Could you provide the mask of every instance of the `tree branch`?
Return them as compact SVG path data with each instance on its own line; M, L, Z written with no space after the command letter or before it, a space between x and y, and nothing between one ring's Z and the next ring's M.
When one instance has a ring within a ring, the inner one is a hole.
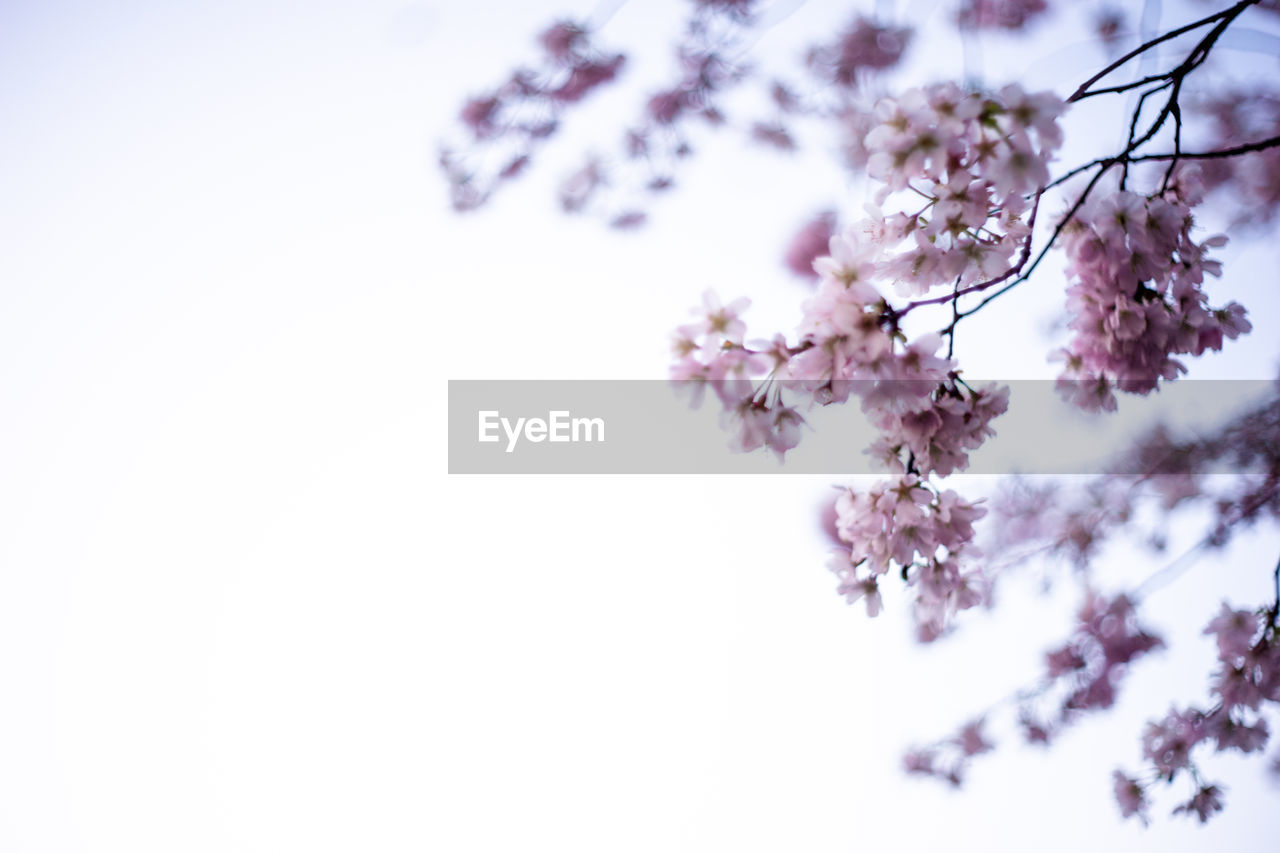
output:
M1160 161L1174 159L1220 159L1259 151L1280 146L1280 136L1275 136L1266 139L1229 148L1205 152L1176 152L1142 155L1135 157L1128 158L1128 162Z
M1079 86L1077 90L1066 100L1069 104L1097 95L1126 91L1162 78L1157 77L1105 89L1089 91L1091 86L1136 57L1162 43L1226 17L1233 19L1250 6L1256 4L1260 0L1241 0L1233 6L1166 33L1139 46L1112 63Z

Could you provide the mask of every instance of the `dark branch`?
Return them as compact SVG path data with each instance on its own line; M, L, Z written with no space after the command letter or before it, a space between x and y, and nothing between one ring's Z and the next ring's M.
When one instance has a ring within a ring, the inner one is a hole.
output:
M1280 563L1278 561L1274 574L1275 600L1268 612L1268 625L1273 628L1278 626L1277 620L1280 619Z
M1259 151L1280 146L1280 135L1230 148L1204 152L1175 152L1143 155L1128 158L1128 162L1159 161L1174 159L1220 159ZM1099 163L1106 161L1095 161Z
M1229 16L1232 20L1249 6L1256 4L1260 0L1241 0L1233 6L1181 27L1164 34L1141 45L1123 56L1084 82L1067 100L1071 103L1096 95L1125 91L1162 78L1149 79L1118 87L1113 87L1089 92L1090 87L1134 58L1164 42Z

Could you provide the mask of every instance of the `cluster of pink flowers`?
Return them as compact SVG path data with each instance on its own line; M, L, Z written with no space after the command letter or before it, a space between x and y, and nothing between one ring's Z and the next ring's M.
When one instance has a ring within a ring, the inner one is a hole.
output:
M678 327L673 337L673 352L677 360L671 370L671 379L682 382L693 380L710 387L725 404L738 402L742 385L734 380L749 380L758 370L761 358L742 343L747 327L740 314L751 304L747 298L740 298L724 306L713 290L704 292L702 306L695 311L698 321Z
M554 107L577 103L595 88L614 79L625 62L623 54L602 54L590 45L588 30L573 21L561 21L540 34L538 40L544 50L544 66L540 69L518 69L507 82L490 93L472 98L464 104L459 117L478 140L485 140L518 130L541 135L551 131L548 125L506 124L505 114L528 102L541 101Z
M1203 632L1217 641L1218 667L1210 682L1212 706L1175 709L1145 726L1141 749L1148 768L1137 776L1117 769L1113 775L1113 793L1122 815L1148 822L1153 787L1186 777L1191 783L1190 792L1171 811L1194 816L1203 823L1223 808L1223 788L1207 781L1195 758L1198 751L1258 753L1268 744L1270 730L1263 713L1280 702L1280 607L1280 600L1267 609L1239 610L1224 604ZM1046 654L1046 678L1037 688L1019 693L1018 722L1028 742L1045 744L1083 713L1112 707L1119 682L1131 662L1164 646L1162 640L1137 622L1135 605L1128 596L1105 597L1090 593L1078 616L1076 631L1065 645ZM936 777L959 786L973 757L994 749L994 744L983 732L985 717L962 727L958 733L926 747L911 749L903 758L909 773Z
M741 71L722 51L723 34L713 32L707 22L695 20L691 28L691 37L678 51L681 69L680 79L670 88L657 92L650 97L646 106L647 125L635 132L645 138L660 128L670 128L686 117L696 115L711 123L720 123L724 118L712 99L721 90L741 78Z
M1116 690L1128 664L1137 658L1164 646L1162 639L1138 624L1134 604L1127 596L1106 597L1090 593L1078 614L1076 630L1067 643L1046 655L1046 681L1058 688L1057 708L1052 718L1039 717L1030 705L1024 707L1022 717L1025 733L1032 741L1046 741L1060 725L1071 722L1079 713L1110 708L1115 700Z
M939 490L912 473L900 477L879 483L864 493L846 489L835 502L835 533L844 546L834 551L828 565L839 579L838 591L851 603L862 599L870 616L878 615L882 605L878 585L880 577L892 571L900 572L914 592L916 620L921 638L930 641L943 633L954 613L982 602L986 588L980 571L968 563L973 554L973 522L985 514L985 509L964 500L953 490Z
M639 225L647 214L627 194L667 192L706 128L736 127L758 143L789 152L808 141L798 126L805 117L823 118L840 134L846 167L881 184L865 215L840 228L834 212L819 213L796 234L785 253L789 269L816 282L795 335L748 341L743 298L726 304L708 291L695 321L676 330L673 376L700 401L710 388L734 450L786 454L802 441L811 407L858 402L878 435L865 452L889 474L871 487L844 490L828 509L838 593L874 616L884 607L880 580L892 574L904 581L921 642L952 630L960 612L986 602L1002 569L1038 554L1068 562L1086 598L1070 637L1047 654L1044 678L1007 705L1026 739L1044 744L1087 714L1112 707L1126 670L1164 644L1138 621L1137 602L1177 573L1166 567L1124 595L1097 595L1091 564L1121 534L1158 554L1166 547L1173 512L1198 511L1208 530L1190 553L1224 547L1237 532L1262 519L1280 521L1280 396L1215 433L1183 442L1158 429L1133 448L1121 465L1075 492L1057 486L1008 488L989 503L965 499L938 481L964 469L1008 406L1008 389L966 382L953 355L956 324L1032 274L1055 244L1067 254L1069 332L1058 388L1086 410L1115 409L1115 392L1148 393L1186 370L1179 358L1216 350L1251 327L1240 304L1211 307L1205 281L1220 274L1212 253L1226 238L1193 239L1193 211L1207 188L1228 187L1254 223L1271 223L1280 209L1280 100L1264 86L1198 102L1184 84L1231 22L1250 8L1280 10L1278 0L1240 1L1185 28L1201 39L1182 64L1127 84L1111 74L1130 57L1173 43L1158 37L1084 84L1070 99L1140 92L1126 149L1050 180L1050 166L1063 141L1058 122L1067 104L1051 93L1029 93L1015 84L985 93L944 82L873 102L876 77L900 67L915 33L910 27L860 16L807 53L807 84L771 83L773 115L739 124L726 115L726 92L750 73L742 58L759 33L756 0L691 0L672 79L643 98L639 121L624 132L621 158L590 157L562 186L565 211L592 211L618 227ZM1264 714L1280 701L1280 598L1267 609L1223 609L1208 626L1219 656L1205 706L1174 709L1145 729L1142 773L1115 772L1114 793L1122 814L1146 821L1156 784L1190 779L1191 789L1173 811L1206 820L1223 807L1223 788L1203 780L1197 762L1212 751L1260 752L1270 736ZM544 64L465 104L460 118L472 143L499 164L485 172L448 149L441 157L458 209L473 207L525 168L535 145L555 133L562 111L617 75L625 59L593 49L585 26L561 22L541 35ZM942 741L906 756L907 771L960 784L972 760L995 746L986 733L989 712ZM953 21L964 30L1021 31L1049 16L1048 0L959 0ZM1075 176L1087 185L1037 254L1035 228L1042 199ZM1085 11L1083 20L1114 57L1127 26L1124 15L1106 6ZM950 322L934 334L918 334L913 324L925 306L947 311ZM975 525L990 509L995 544L975 541ZM1163 175L1145 193L1135 189L1148 174ZM1211 125L1205 142L1195 116Z
M946 781L954 787L959 787L963 782L972 758L991 751L995 747L984 732L985 719L977 719L966 724L952 737L927 747L913 749L907 752L903 760L903 767L908 774L933 777Z
M1161 379L1173 379L1186 369L1174 356L1222 349L1224 338L1233 339L1251 328L1242 306L1233 301L1222 308L1211 308L1203 288L1205 277L1220 274L1220 263L1208 257L1208 249L1225 245L1225 237L1215 236L1197 244L1190 235L1194 222L1189 208L1199 199L1193 175L1187 171L1165 192L1150 197L1123 190L1088 199L1063 230L1064 247L1075 282L1067 290L1073 340L1058 356L1065 362L1060 386L1072 401L1089 410L1116 408L1113 389L1134 393L1150 393Z
M922 294L932 287L957 281L967 284L991 279L1008 270L1030 232L1024 219L1034 195L1049 181L1048 163L1063 138L1057 122L1064 104L1051 93L1029 94L1012 84L991 95L970 91L947 83L912 90L898 98L882 100L875 109L876 125L865 136L868 174L884 183L881 199L893 191L909 189L925 203L917 209L889 217L880 239L891 250L906 240L906 249L892 252L882 272L904 296Z
M1012 253L1026 236L1028 228L1019 221L1041 172L1024 168L1030 158L1043 165L1060 140L1056 122L1062 103L1047 94L1030 96L1013 86L990 97L940 84L880 105L882 123L867 139L881 161L880 175L890 189L911 185L921 193L935 192L924 212L865 218L830 239L829 254L813 262L819 281L816 294L805 303L799 343L793 347L777 337L762 350L713 336L710 348L701 337L710 327L678 333L676 379L702 378L713 382L750 377L752 369L768 369L774 378L794 381L819 404L844 403L854 393L883 434L873 453L892 470L945 476L966 466L969 452L991 435L990 421L1006 409L1007 395L992 387L972 389L957 380L954 360L937 355L943 339L931 334L909 342L897 329L895 315L875 283L894 282L899 290L919 294L944 281L984 278L1007 270ZM723 402L746 423L761 423L782 411L753 393L748 404L741 396ZM912 244L904 251L895 251L907 239Z
M781 457L799 443L804 419L796 409L784 403L780 389L757 389L754 378L770 360L784 360L790 356L782 340L775 341L774 350L758 351L744 344L746 327L740 316L750 302L742 298L724 306L713 291L706 291L701 308L697 309L698 322L679 326L673 338L673 352L677 360L671 370L671 379L683 387L693 389L693 403L700 403L703 389L710 388L722 405L722 425L731 436L730 447L736 451L747 452L767 447Z
M1008 483L991 498L993 520L991 542L984 543L988 550L1001 553L1018 552L1033 543L1035 552L1062 559L1078 570L1085 568L1107 542L1111 534L1133 518L1137 496L1132 478L1107 475L1069 492L1058 483L1031 483L1016 479Z
M870 452L887 470L945 476L968 465L968 454L993 433L989 422L1007 409L1007 391L990 385L972 389L957 378L953 360L937 356L942 338L930 334L907 343L890 325L886 305L868 280L875 265L863 251L875 252L874 245L852 231L831 240L833 255L818 260L819 290L806 304L799 345L791 346L780 336L762 344L747 345L740 313L748 304L742 299L723 307L713 293L705 296L700 322L680 327L675 334L673 380L699 380L713 389L736 426L734 446L750 449L766 445L782 454L799 439L797 413L781 401L783 387L819 405L842 403L856 395L881 435ZM758 390L750 379L767 372L773 382ZM762 427L772 422L778 429L766 433ZM761 435L774 435L762 444Z
M460 121L471 138L467 156L452 147L443 148L439 162L449 182L453 207L461 212L481 206L500 183L517 177L528 167L535 147L551 137L559 127L561 112L618 76L627 61L623 54L603 52L592 45L588 28L576 22L560 20L537 37L544 54L538 68L517 68L506 82L495 89L467 100L459 114Z
M674 188L679 167L696 153L697 123L710 128L735 127L755 142L788 153L799 147L790 120L798 115L830 119L849 132L854 146L854 125L871 120L868 105L851 102L869 76L885 73L899 65L913 33L910 27L881 23L860 14L832 41L809 49L805 66L815 84L803 98L777 80L771 84L776 116L736 123L726 114L722 96L752 73L741 57L751 44L761 19L758 0L692 0L684 30L676 45L678 69L671 82L646 96L638 123L624 130L619 156L590 152L560 184L559 201L564 212L594 214L616 228L632 228L646 222L649 200ZM544 54L539 67L518 69L505 84L465 102L459 114L468 142L444 147L439 162L449 182L454 209L471 210L484 204L501 185L527 171L535 149L558 131L563 110L617 77L627 63L624 56L594 49L587 25L559 21L537 37Z
M885 185L876 203L923 197L923 207L884 214L879 208L830 237L827 253L813 261L817 290L805 303L795 345L780 335L766 342L746 344L741 301L725 306L709 298L700 323L678 331L676 377L700 379L718 395L738 449L770 448L781 457L801 439L804 405L831 405L857 399L880 435L867 452L893 475L865 490L843 490L833 506L836 548L829 561L840 594L876 616L884 606L879 582L892 572L906 581L920 640L930 642L953 628L957 613L989 600L993 568L974 542L974 524L987 510L932 482L964 469L1008 404L1007 389L965 384L940 335L904 335L901 314L883 293L891 284L902 296L924 298L937 286L981 289L1006 279L1026 261L1034 206L1049 181L1048 162L1061 140L1057 122L1063 104L1051 95L1029 95L1014 86L986 96L941 84L880 102L864 142L870 174ZM1112 390L1147 392L1179 371L1176 354L1199 355L1250 329L1238 304L1211 309L1202 286L1219 268L1207 254L1221 240L1192 241L1190 209L1200 198L1193 171L1172 169L1162 190L1147 197L1118 188L1082 203L1060 231L1073 280L1069 295L1074 335L1061 383L1094 409L1105 407ZM1005 549L1034 540L1040 549L1085 568L1113 532L1133 527L1140 499L1153 495L1165 513L1190 501L1209 501L1218 516L1209 545L1223 546L1233 528L1270 512L1280 516L1279 458L1237 455L1240 447L1267 447L1259 437L1276 427L1271 406L1244 416L1220 435L1185 444L1157 430L1131 454L1124 471L1100 479L1076 501L1036 496L997 501ZM1164 644L1138 622L1133 597L1088 593L1072 637L1048 656L1044 683L1018 699L1019 724L1028 740L1046 743L1081 715L1112 707L1122 676L1133 663ZM1248 630L1217 634L1238 659L1218 677L1220 708L1174 714L1148 731L1147 756L1165 779L1182 742L1253 751L1265 741L1266 727L1240 710L1269 698L1274 663L1242 664L1246 640L1254 661L1259 647ZM908 770L959 784L972 758L992 748L978 721L953 737L907 756ZM1200 475L1232 452L1239 464L1270 472L1216 499L1206 493ZM1145 817L1150 781L1117 774L1115 792L1123 813ZM1199 784L1177 811L1206 818L1222 805L1219 787ZM808 230L830 227L820 218Z
M1222 549L1237 532L1261 520L1280 521L1280 447L1274 439L1280 431L1280 384L1273 395L1220 428L1188 439L1178 437L1159 424L1122 453L1104 473L1071 487L1061 481L1033 482L1016 478L1005 482L989 501L993 518L983 549L993 553L1031 552L1061 559L1078 572L1085 570L1118 532L1124 532L1133 543L1160 552L1164 547L1171 512L1188 507L1205 512L1208 526L1202 541L1208 546ZM1208 476L1227 473L1232 477Z
M795 276L816 281L819 277L814 268L815 261L826 254L832 238L837 232L837 215L832 211L822 211L813 216L792 236L784 254L784 264Z
M728 121L717 101L722 94L745 78L746 68L734 59L735 48L756 20L754 0L697 0L676 49L678 72L673 82L648 96L639 122L623 132L622 157L611 161L608 168L599 157L589 157L584 165L564 179L560 189L561 207L567 212L591 211L605 218L613 227L626 228L641 224L648 218L632 195L665 193L674 186L677 164L693 155L693 141L685 126L694 119L716 128ZM752 134L776 146L789 149L791 142L784 129L758 124Z
M1030 22L1048 11L1047 0L963 0L957 16L957 22L960 27L970 29L990 29L1021 30Z
M747 329L740 316L745 299L726 306L708 292L697 321L676 331L673 379L711 388L723 407L733 446L740 451L768 447L781 456L800 441L803 415L783 400L782 387L823 405L857 396L881 434L871 452L898 475L864 492L845 491L836 502L836 533L841 546L828 565L839 577L839 590L850 603L862 599L871 615L880 612L879 578L890 571L900 572L913 592L915 618L922 641L937 638L950 626L954 613L982 602L986 588L980 571L974 565L973 524L986 510L928 482L929 475L945 476L968 465L968 453L992 433L989 422L1007 408L1007 389L971 389L957 380L952 361L935 355L941 341L935 335L899 345L897 334L884 327L882 309L866 303L875 293L871 285L854 281L848 272L857 265L851 240L839 240L843 261L821 260L822 285L808 306L801 344L791 348L782 337L752 348L743 343ZM768 369L774 379L758 389L750 378Z
M982 543L991 551L1017 552L1032 544L1038 553L1065 558L1075 569L1071 577L1086 583L1092 558L1120 531L1138 543L1159 554L1173 513L1195 508L1207 512L1207 531L1197 547L1223 548L1238 531L1262 519L1280 520L1280 399L1280 385L1275 395L1214 431L1179 440L1166 428L1155 428L1127 453L1114 472L1102 475L1074 491L1058 485L1007 484L992 500L995 540ZM1263 713L1280 700L1280 599L1256 610L1234 609L1224 604L1204 631L1216 644L1218 664L1208 681L1209 704L1174 710L1146 727L1142 740L1146 770L1136 775L1116 771L1114 793L1122 814L1148 820L1154 785L1188 778L1192 788L1173 811L1206 820L1223 807L1223 788L1205 781L1196 754L1231 752L1258 754L1270 735ZM1048 655L1048 676L1042 686L1023 695L1019 721L1028 740L1045 742L1084 711L1109 707L1123 669L1159 646L1159 639L1135 622L1135 602L1171 577L1165 574L1183 558L1149 577L1131 596L1108 600L1091 597L1072 639ZM1233 477L1205 476L1228 471Z
M850 379L880 379L893 361L894 337L884 321L886 304L874 284L883 256L883 245L876 240L878 228L875 222L865 221L849 227L831 240L828 255L815 260L814 268L819 277L817 292L804 303L800 327L801 345L786 367L788 375L813 384L815 392L825 395L823 402L842 402L848 399ZM925 353L919 353L912 361L920 367L915 378L942 380L951 366L931 358Z
M913 32L911 28L879 23L873 19L860 15L853 20L833 43L812 48L807 55L807 64L810 70L819 80L843 89L857 88L866 72L880 72L898 65L911 40Z
M990 422L1008 408L1008 390L991 385L975 388L960 380L954 359L940 354L944 339L936 333L909 339L898 328L897 313L882 295L878 283L894 283L901 293L923 294L936 284L984 280L1004 272L1030 231L1020 218L1048 177L1046 163L1061 140L1056 121L1063 104L1052 95L1029 95L1012 85L991 96L938 84L878 105L878 126L866 137L875 175L886 183L880 200L908 186L929 202L917 213L873 214L830 238L827 255L813 261L818 290L804 304L797 345L780 336L762 344L746 345L741 300L726 307L708 296L699 323L677 330L675 380L698 380L716 391L737 449L771 448L780 456L798 443L804 421L798 409L783 399L784 388L811 405L839 404L857 397L880 436L867 452L895 476L865 492L845 491L836 504L836 532L841 546L830 565L848 602L862 600L872 615L880 610L879 579L890 570L901 572L912 592L919 637L927 642L945 633L957 612L983 601L987 585L974 563L973 522L986 511L929 482L967 467L970 453L994 433ZM757 389L750 380L763 374L769 379Z
M1018 724L1028 742L1045 744L1083 712L1108 708L1114 703L1117 685L1128 663L1164 645L1160 639L1137 624L1133 603L1126 596L1106 597L1090 593L1078 614L1076 629L1065 646L1046 654L1047 675L1040 685L1019 695ZM958 733L929 746L910 750L903 759L908 772L940 778L954 785L960 785L973 757L991 751L996 745L981 732L985 718L964 725ZM1117 797L1132 795L1128 777L1124 786L1117 782Z
M968 466L969 452L979 447L995 433L989 423L1008 409L1008 388L988 383L978 388L957 384L935 386L928 405L900 411L892 407L873 409L868 413L882 435L871 447L870 454L890 470L905 471L909 468L945 477Z
M1238 157L1204 160L1201 165L1205 184L1208 189L1223 188L1222 199L1236 211L1236 224L1251 228L1272 224L1280 213L1280 147L1246 153ZM1280 95L1264 89L1220 92L1209 98L1193 102L1194 111L1210 119L1210 137L1206 146L1211 150L1227 148L1280 135Z
M1116 771L1117 796L1123 815L1146 819L1150 786L1156 782L1171 783L1184 774L1193 780L1193 794L1173 811L1197 816L1202 823L1222 808L1221 788L1204 782L1193 755L1202 746L1212 745L1215 752L1234 751L1249 754L1261 751L1269 739L1269 728L1260 711L1265 703L1280 703L1280 647L1277 643L1276 609L1262 612L1232 609L1224 603L1218 616L1209 623L1204 633L1215 637L1218 649L1219 666L1210 684L1215 704L1210 708L1171 709L1165 717L1148 724L1142 742L1148 773L1145 780Z
M1121 10L1114 8L1104 8L1095 13L1092 23L1094 32L1102 43L1112 50L1121 39L1124 34L1127 23L1126 17Z
M875 126L873 82L899 68L914 36L913 27L857 15L831 42L815 45L806 54L806 67L812 81L799 92L795 87L776 80L771 85L770 95L778 114L767 124L787 134L788 149L796 147L790 125L793 117L816 117L838 128L845 154L845 164L855 176L864 174L868 154L864 145L866 134Z

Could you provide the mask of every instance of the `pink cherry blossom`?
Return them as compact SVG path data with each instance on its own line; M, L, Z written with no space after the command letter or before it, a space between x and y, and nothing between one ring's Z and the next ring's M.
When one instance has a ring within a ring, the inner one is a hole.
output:
M1145 789L1138 781L1118 770L1113 773L1115 799L1120 808L1122 817L1137 816L1146 822L1146 813L1149 807Z
M1253 647L1255 637L1258 633L1261 620L1257 613L1241 610L1232 610L1223 602L1220 614L1208 624L1204 631L1205 635L1215 635L1221 660L1227 664L1235 663L1247 655Z
M1206 823L1210 816L1222 810L1222 791L1217 785L1205 785L1200 787L1192 798L1175 809L1174 813L1194 814L1201 823Z

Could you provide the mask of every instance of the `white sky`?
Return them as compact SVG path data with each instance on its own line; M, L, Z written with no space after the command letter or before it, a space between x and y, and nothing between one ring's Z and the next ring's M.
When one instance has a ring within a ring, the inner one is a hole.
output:
M1230 792L1228 810L1206 829L1161 817L1149 831L1119 821L1109 790L1112 767L1138 765L1138 727L1171 701L1199 701L1212 651L1194 637L1224 594L1240 605L1263 599L1276 538L1257 537L1152 599L1150 620L1187 644L1136 670L1115 713L1080 726L1046 754L1011 745L978 766L963 794L903 779L897 762L904 745L938 736L1036 673L1042 649L1065 629L1069 605L1011 585L1003 612L933 650L911 645L898 596L875 623L836 598L814 519L830 483L808 478L451 478L446 475L445 384L449 378L641 378L664 374L668 333L706 286L756 298L759 331L791 326L802 290L776 267L782 236L804 213L847 191L833 170L720 146L643 235L624 237L556 215L549 193L557 169L541 169L479 217L454 218L433 163L436 141L462 100L529 55L528 40L557 7L507 2L134 3L4 3L0 15L0 555L0 848L7 851L394 850L718 851L1270 849L1280 818L1259 762L1216 761ZM1270 376L1276 361L1272 256L1243 248L1237 296L1253 308L1257 333L1201 375ZM632 0L608 26L606 43L662 46L675 3ZM1041 343L1047 297L1029 295L989 321L1007 347ZM635 110L635 97L589 107L568 131L559 163ZM784 57L845 6L811 3L758 46ZM980 346L977 325L965 354L977 375L1010 377L1007 349ZM1076 79L1079 51L1064 46L1064 60L1032 66L1050 85ZM632 70L636 94L666 66L661 47ZM930 51L940 74L956 73L958 46ZM1049 375L1035 353L1017 376ZM760 167L760 184L744 192L740 175ZM921 1L915 18L941 13Z

